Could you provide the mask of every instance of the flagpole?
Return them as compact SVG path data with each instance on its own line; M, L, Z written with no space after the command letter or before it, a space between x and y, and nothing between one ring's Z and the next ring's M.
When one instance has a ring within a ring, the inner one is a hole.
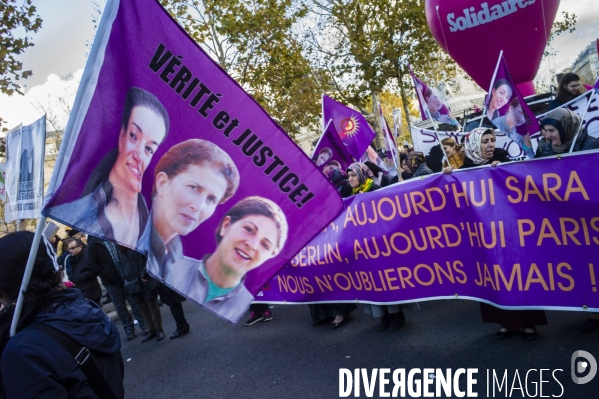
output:
M569 150L569 153L572 153L574 147L578 136L583 127L585 117L590 107L590 105L596 92L595 89L592 94L589 97L585 111L582 115L581 118L581 123L574 137Z
M40 216L27 262L18 298L17 300L10 330L10 335L11 337L15 335L17 331L18 321L19 321L25 299L25 293L27 289L32 272L35 259L37 255L38 248L42 237L42 233L45 226L46 218L45 216Z
M498 70L502 58L503 52L503 50L501 50L499 56L497 64L492 77L489 89L488 96L492 96L492 88L494 84ZM479 126L480 127L481 127L486 113L487 107L486 100L485 102L483 112Z

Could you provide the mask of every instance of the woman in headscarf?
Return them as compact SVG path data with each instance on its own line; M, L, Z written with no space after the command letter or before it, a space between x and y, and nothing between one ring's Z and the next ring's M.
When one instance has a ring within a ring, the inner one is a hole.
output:
M421 152L412 151L406 155L406 164L411 173L413 178L416 177L433 174L432 170L427 167L425 155Z
M599 140L593 137L589 136L587 130L581 127L581 120L580 116L566 108L559 108L550 112L541 122L542 133L545 140L538 146L535 158L550 156L569 152L572 143L577 132L579 132L574 145L573 152L584 151L599 148Z
M503 149L495 147L496 139L494 130L489 128L482 127L473 129L465 138L465 156L463 164L459 169L465 169L489 164L493 167L503 162L510 162L509 153ZM443 173L449 174L453 171L454 167L450 166L443 169Z
M498 340L505 339L514 332L523 328L525 340L531 341L537 338L536 325L546 325L547 321L546 316L544 311L536 310L504 310L485 303L480 303L481 314L483 322L488 323L496 323L502 326L495 335ZM466 157L463 164L460 169L465 169L489 164L494 167L503 162L511 162L507 151L499 148L495 148L496 140L494 130L487 128L475 128L466 136L465 143L465 147ZM451 166L442 171L448 175L453 169Z
M375 317L380 318L380 324L377 328L378 331L388 331L390 332L398 330L405 322L405 316L401 307L408 307L415 312L420 309L418 303L412 303L407 305L376 305L366 304L364 308L365 313ZM369 168L364 163L353 163L348 167L347 172L353 195L362 193L375 191L382 188L373 182L373 175ZM410 152L407 157L416 153Z
M580 130L572 151L576 152L589 150L599 148L599 140L593 137L589 136L587 130L581 127L581 119L579 115L565 108L559 108L550 112L541 122L541 130L544 140L540 141L535 158L543 157L565 153L568 153L576 133ZM599 313L592 313L580 328L581 332L590 332L599 329Z

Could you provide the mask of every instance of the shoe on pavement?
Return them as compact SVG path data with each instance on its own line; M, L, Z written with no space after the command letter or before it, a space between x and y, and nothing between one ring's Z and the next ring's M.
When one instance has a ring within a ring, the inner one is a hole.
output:
M377 328L377 331L385 331L388 329L391 322L391 315L387 313L381 317L380 320L380 324Z
M134 332L130 333L127 333L126 337L126 341L130 341L136 338L136 336Z
M274 317L271 310L270 309L263 311L263 321L266 322L272 320Z
M165 338L165 335L163 330L157 330L156 336L156 340L159 341Z
M140 341L143 343L144 343L152 339L157 337L157 331L155 330L151 330L153 331L149 331L147 335Z
M391 321L387 330L388 332L392 332L397 330L402 327L405 323L405 316L402 310L398 311L400 312L391 315Z
M262 313L258 313L253 311L250 312L250 317L245 323L246 326L249 326L254 324L264 319L264 315Z

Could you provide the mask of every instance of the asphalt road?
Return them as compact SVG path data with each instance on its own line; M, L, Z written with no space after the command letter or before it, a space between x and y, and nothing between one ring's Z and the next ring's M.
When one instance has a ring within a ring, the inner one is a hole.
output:
M378 321L364 314L361 308L353 312L341 328L332 331L328 322L312 328L308 306L278 305L273 308L274 320L249 326L231 324L188 302L183 304L191 330L189 334L176 340L167 339L176 328L167 306L161 307L167 338L160 342L152 341L142 344L141 337L123 344L122 353L126 364L125 386L129 398L339 398L339 369L372 368L406 369L406 373L412 368L478 368L474 390L481 397L533 397L539 397L539 369L551 369L543 373L543 397L599 398L599 375L585 385L574 384L570 375L571 354L577 350L585 350L599 360L599 331L583 334L577 328L586 318L585 314L574 312L548 312L549 326L538 327L539 337L535 342L525 342L521 333L502 341L495 340L496 325L482 323L477 302L457 300L421 302L421 312L406 312L407 323L397 332L377 332L376 328ZM500 393L497 387L487 395L486 371L502 376L507 369L507 385L515 387L510 396L505 385ZM463 376L459 383L461 391L467 388ZM528 391L520 391L517 376ZM380 397L377 385L374 397ZM366 397L362 387L360 397Z

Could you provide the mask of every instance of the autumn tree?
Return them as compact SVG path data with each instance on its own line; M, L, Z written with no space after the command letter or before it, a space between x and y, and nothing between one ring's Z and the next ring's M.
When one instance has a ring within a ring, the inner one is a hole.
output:
M320 112L320 88L310 64L304 55L302 45L294 33L297 23L307 15L307 8L297 0L161 0L162 4L187 32L198 43L292 136L303 126L310 126L318 120Z
M23 94L20 89L19 80L28 78L32 74L32 70L23 70L22 62L17 60L17 56L24 52L28 48L34 45L26 34L23 38L14 34L23 29L27 35L31 32L37 32L40 28L43 20L35 14L36 8L32 4L32 0L2 0L0 5L0 92L9 95L16 93ZM0 129L5 132L6 128L2 128L2 120L0 117Z
M437 44L429 31L424 10L424 0L379 0L375 2L367 0L313 0L312 10L318 18L318 29L307 35L314 50L321 58L321 62L327 64L327 69L339 90L337 94L340 99L361 109L372 97L376 98L381 92L394 88L399 92L405 115L410 115L410 94L413 89L407 67L408 61L416 71L431 84L455 76L457 69L455 62L444 53Z

